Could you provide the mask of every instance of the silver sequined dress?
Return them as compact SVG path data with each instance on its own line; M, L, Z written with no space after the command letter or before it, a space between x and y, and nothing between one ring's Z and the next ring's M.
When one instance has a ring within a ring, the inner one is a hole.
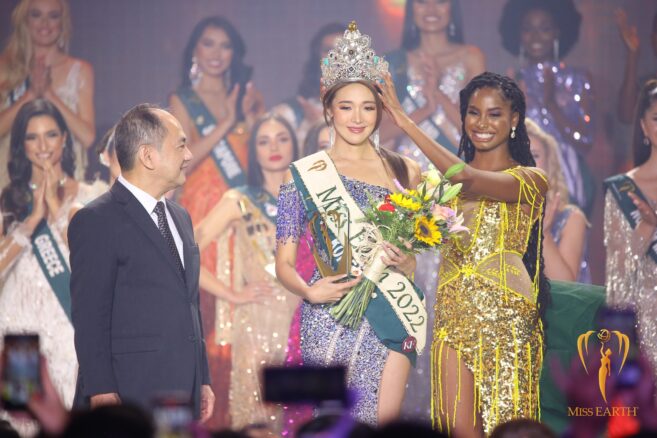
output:
M642 351L646 354L652 365L653 370L657 368L657 265L647 254L647 250L650 243L657 235L657 229L651 239L644 239L632 229L611 192L607 191L605 198L604 221L604 242L606 249L606 282L607 304L616 307L632 307L637 311L638 327L638 334ZM651 208L657 208L657 200L650 200Z
M301 313L301 352L304 365L317 366L343 365L347 368L348 376L347 383L349 388L357 393L358 399L351 413L357 420L374 425L378 423L378 395L382 373L388 353L387 348L381 343L366 319L357 330L352 330L337 324L329 313L330 305L314 304L303 301ZM278 204L279 210L277 221L277 238L279 242L298 241L305 231L307 224L305 211L300 195L292 181L281 186ZM374 199L381 199L389 193L388 189L340 176L347 190L360 208L366 208L369 204L366 192ZM322 278L316 268L309 285Z

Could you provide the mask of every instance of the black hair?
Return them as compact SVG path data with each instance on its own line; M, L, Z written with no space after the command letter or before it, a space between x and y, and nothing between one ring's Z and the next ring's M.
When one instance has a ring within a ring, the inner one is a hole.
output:
M462 124L461 129L463 133L460 142L458 154L467 163L471 162L474 158L476 151L465 129L465 120L470 99L475 91L484 88L494 89L499 91L505 101L511 103L511 111L518 114L518 122L515 132L515 138L508 138L508 145L511 158L520 165L534 167L536 164L530 149L530 141L525 124L526 104L524 94L516 83L509 77L489 72L484 72L471 80L460 92L460 112ZM532 228L526 251L522 258L530 278L534 278L537 268L539 273L538 309L545 328L546 327L545 312L550 303L550 286L544 272L544 268L542 236L538 220ZM535 266L538 258L539 266ZM540 249L540 254L536 254Z
M559 57L563 58L568 54L578 40L582 17L572 0L508 0L503 9L502 16L500 20L498 30L502 38L502 45L511 54L517 56L520 51L520 36L522 21L528 12L536 10L544 11L551 16L559 31Z
M242 37L234 25L224 17L220 16L211 16L203 19L194 27L183 53L183 58L181 74L181 88L189 88L192 86L189 73L193 63L194 52L199 40L206 28L211 27L219 28L225 32L229 39L233 50L232 60L227 72L231 80L227 87L227 93L231 90L234 85L239 83L241 87L238 94L237 109L237 120L242 121L244 117L241 107L241 103L246 90L244 78L250 77L252 68L244 63L244 58L246 54L246 46Z
M647 161L651 154L652 148L650 144L644 144L644 134L641 125L641 119L645 117L646 113L652 104L657 101L657 79L651 79L646 82L641 89L637 101L632 146L633 152L634 166L639 166Z
M322 130L328 127L328 126L324 120L319 120L311 126L306 135L303 148L303 152L304 156L310 155L319 151L319 136Z
M413 9L414 2L418 0L408 0L406 3L404 20L402 34L402 49L409 51L418 47L420 43L420 33L415 23L415 19ZM453 34L448 33L448 41L461 44L464 43L463 24L461 9L459 0L450 0L450 6L451 17L450 21L454 26L454 30Z
M49 101L42 99L37 99L26 103L19 109L12 126L10 136L10 152L9 161L7 166L10 180L9 184L3 189L0 195L0 208L3 213L3 231L6 235L10 225L17 221L21 221L26 218L33 200L33 195L29 185L32 175L32 164L25 153L25 137L30 120L35 117L42 116L51 117L56 123L61 133L66 136L62 152L61 165L63 172L70 177L74 178L75 166L72 135L60 111Z
M322 98L322 102L324 110L324 120L330 127L331 123L328 112L338 91L347 86L353 84L360 84L368 88L374 97L377 111L377 116L374 128L375 132L380 126L383 114L383 103L375 85L371 81L360 79L362 80L338 82L328 89ZM396 178L403 187L408 187L410 181L408 169L403 157L397 153L381 147L378 152L383 160L387 164L394 174Z
M267 113L259 118L254 124L248 143L248 157L247 180L248 186L261 189L264 182L264 178L262 170L257 158L257 138L259 129L265 122L272 121L276 121L285 127L291 138L293 149L293 154L292 161L297 161L299 154L298 141L294 130L288 121L281 116L274 113Z
M335 23L329 23L321 27L312 38L309 47L309 54L303 69L302 78L297 92L299 96L306 98L318 96L319 94L321 71L321 50L322 40L329 35L338 34L342 35L347 27L342 24L334 22Z
M150 144L160 149L167 135L167 129L160 117L154 111L162 109L156 105L150 104L139 104L126 112L121 118L114 128L113 143L115 149L118 162L122 171L129 171L134 167L138 150L141 145Z

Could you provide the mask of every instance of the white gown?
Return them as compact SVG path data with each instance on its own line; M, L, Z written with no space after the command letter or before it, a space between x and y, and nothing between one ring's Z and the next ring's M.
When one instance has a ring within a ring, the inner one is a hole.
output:
M71 407L75 391L78 365L74 344L74 332L72 324L59 302L43 273L31 246L26 246L10 266L0 274L0 335L8 333L38 333L40 338L40 349L48 364L48 371L53 384L67 408ZM108 187L99 182L91 186L80 182L76 196L64 201L57 220L49 224L55 240L68 266L69 262L69 251L64 239L69 220L69 213L74 205L80 206L101 194ZM23 435L31 435L35 430L33 422L18 421L11 419L11 423ZM0 349L4 339L0 336ZM0 253L0 258L6 255Z

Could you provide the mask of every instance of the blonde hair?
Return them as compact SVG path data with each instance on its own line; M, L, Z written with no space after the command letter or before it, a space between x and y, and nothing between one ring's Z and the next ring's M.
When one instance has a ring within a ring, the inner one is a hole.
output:
M543 144L546 158L546 166L545 170L549 185L547 196L547 200L553 199L558 193L561 198L558 210L561 211L569 204L569 193L565 178L563 173L559 156L559 147L557 142L554 137L548 134L535 122L529 119L525 119L525 123L528 135L537 139Z
M5 69L5 77L3 81L0 85L0 98L4 101L9 93L26 80L29 75L33 54L33 49L31 40L27 26L27 21L31 0L21 0L19 4L13 10L11 19L12 31L7 44L1 56L6 64ZM61 11L62 29L57 44L61 51L68 52L68 48L72 27L71 23L70 10L67 0L58 0L61 7Z

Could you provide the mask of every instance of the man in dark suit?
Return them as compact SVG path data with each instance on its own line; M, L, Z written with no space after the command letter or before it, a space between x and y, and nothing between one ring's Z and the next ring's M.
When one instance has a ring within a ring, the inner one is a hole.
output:
M184 169L192 157L181 125L171 114L154 106L142 104L128 111L115 126L114 143L122 174L109 191L89 204L74 216L68 229L71 269L72 320L75 331L75 345L80 367L76 400L78 406L89 403L93 406L131 401L148 407L155 395L175 392L193 404L196 415L203 421L211 416L215 397L211 388L199 307L199 281L200 259L189 214L176 203L166 200L163 194L185 183Z

